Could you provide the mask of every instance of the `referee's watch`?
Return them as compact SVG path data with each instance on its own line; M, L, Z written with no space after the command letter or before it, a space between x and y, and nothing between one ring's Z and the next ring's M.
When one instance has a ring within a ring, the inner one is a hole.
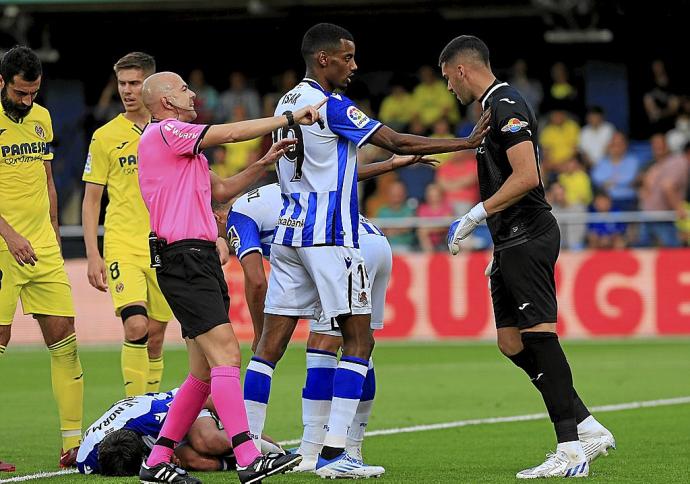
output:
M290 110L284 112L285 117L286 116L288 123L288 127L293 127L295 124L294 117L292 111L288 111Z

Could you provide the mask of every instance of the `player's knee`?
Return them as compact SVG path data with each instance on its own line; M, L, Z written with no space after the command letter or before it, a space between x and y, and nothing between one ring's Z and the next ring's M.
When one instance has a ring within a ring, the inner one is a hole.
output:
M143 316L143 318L136 318L144 320L144 325L147 326L148 322L148 316L147 309L141 305L136 304L134 305L128 306L121 309L120 314L123 324L128 324L132 322L130 319L136 316Z
M513 356L520 352L523 348L523 346L520 339L504 338L497 338L497 345L502 354L508 357Z
M138 341L144 338L148 339L148 324L146 307L138 305L129 306L122 309L120 315L124 325L125 339L130 342Z

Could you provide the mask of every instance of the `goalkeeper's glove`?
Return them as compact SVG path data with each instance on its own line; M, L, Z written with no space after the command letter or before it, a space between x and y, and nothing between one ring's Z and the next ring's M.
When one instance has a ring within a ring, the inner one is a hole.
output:
M447 241L449 250L452 255L456 255L460 249L460 241L469 236L472 232L482 221L486 219L487 215L482 202L481 202L476 205L466 214L461 218L452 223L448 232Z

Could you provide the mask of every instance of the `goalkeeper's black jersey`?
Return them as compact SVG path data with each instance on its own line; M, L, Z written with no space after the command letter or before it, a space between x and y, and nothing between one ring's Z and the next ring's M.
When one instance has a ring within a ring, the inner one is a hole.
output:
M505 83L496 80L479 100L483 109L491 108L490 131L477 150L477 165L481 199L486 200L497 192L512 172L512 168L507 157L507 150L513 146L524 141L532 141L537 162L537 169L541 178L537 145L538 135L538 124L533 111L517 90ZM551 207L546 200L543 186L541 183L515 204L489 217L487 221L496 251L523 243L543 233L555 223L555 219L550 212Z

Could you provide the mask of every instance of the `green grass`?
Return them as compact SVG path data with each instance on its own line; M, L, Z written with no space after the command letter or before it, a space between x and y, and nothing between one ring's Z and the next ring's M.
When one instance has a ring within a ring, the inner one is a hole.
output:
M523 375L498 353L494 345L449 343L378 344L375 355L378 389L377 400L369 429L374 430L486 417L506 416L544 412L542 400ZM529 422L506 423L372 437L365 441L365 454L369 462L385 466L387 471L381 483L513 483L515 471L539 463L554 446L553 430L547 419ZM690 395L690 343L688 339L565 343L566 352L573 367L577 390L585 402L592 406ZM20 473L0 475L0 479L55 469L60 444L56 411L50 390L49 357L45 349L10 349L0 361L2 388L0 392L0 458L16 464ZM620 449L594 463L589 478L599 483L658 483L688 482L687 471L690 467L690 404L600 413L598 419L614 432ZM266 432L279 440L296 439L301 433L301 391L304 375L303 344L293 344L275 373ZM85 424L90 423L122 395L118 349L82 348L81 354L85 375ZM176 385L185 377L186 353L179 347L166 351L165 390ZM102 483L139 482L135 479L110 479L88 476L71 475L42 480L54 484L91 481ZM205 483L238 482L230 473L197 474ZM275 477L272 482L302 483L319 482L313 474Z

